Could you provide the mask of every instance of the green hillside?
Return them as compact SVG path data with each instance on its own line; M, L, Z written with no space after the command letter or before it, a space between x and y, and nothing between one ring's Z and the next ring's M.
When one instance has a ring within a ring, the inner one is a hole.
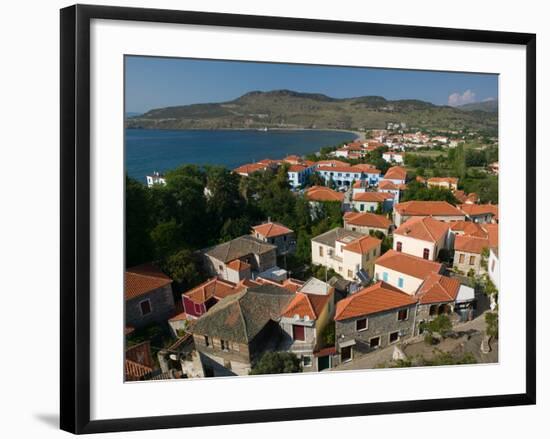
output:
M388 122L405 122L409 128L440 130L474 129L496 134L498 119L496 114L483 111L467 111L447 106L439 106L419 100L388 100L379 96L368 96L352 98L338 99L321 94L304 93L288 90L277 90L268 92L252 91L232 101L217 103L197 104L153 109L140 116L126 121L127 127L138 128L182 129L276 128L363 129L385 128Z

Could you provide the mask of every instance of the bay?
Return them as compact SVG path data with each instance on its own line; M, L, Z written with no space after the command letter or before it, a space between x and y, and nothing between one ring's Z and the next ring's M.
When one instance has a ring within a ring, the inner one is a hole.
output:
M274 159L281 159L291 154L302 155L319 151L321 147L338 145L344 142L353 140L357 137L355 133L342 131L306 130L273 130L269 131L247 130L165 130L143 129L126 129L125 148L125 164L127 175L145 183L145 176L156 171L162 173L184 164L210 165L222 165L232 169L244 164L267 158Z

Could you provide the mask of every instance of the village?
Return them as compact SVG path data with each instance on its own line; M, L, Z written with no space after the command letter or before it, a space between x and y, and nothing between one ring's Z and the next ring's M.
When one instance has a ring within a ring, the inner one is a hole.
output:
M467 191L473 180L498 176L498 160L488 160L471 171L465 168L465 155L474 160L488 148L497 149L496 139L474 133L408 131L404 123L389 123L385 130L370 130L357 140L303 157L292 155L280 160L263 159L226 172L249 203L274 203L258 187L270 179L277 182L277 189L303 210L301 224L272 205L262 211L274 213L250 225L235 220L222 228L225 234L215 244L193 250L201 276L185 273L178 282L154 260L127 267L125 275L125 376L127 381L235 376L275 373L306 372L498 362L498 297L499 281L498 204L480 183L480 192ZM147 188L154 191L170 186L170 174L153 173L147 177ZM216 196L212 176L202 189L205 200ZM453 164L442 167L445 160Z

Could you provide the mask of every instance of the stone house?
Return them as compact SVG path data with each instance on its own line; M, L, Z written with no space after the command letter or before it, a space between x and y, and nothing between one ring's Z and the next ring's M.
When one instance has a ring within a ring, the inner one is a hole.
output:
M427 277L432 273L442 273L444 269L442 264L393 250L389 250L377 259L375 263L375 271L374 278L378 281L383 281L413 296Z
M304 372L317 371L331 367L331 358L317 357L315 353L326 347L321 336L326 327L332 319L334 312L334 288L316 279L316 282L326 285L313 292L298 291L283 312L280 322L281 327L285 335L278 349L295 353L301 359ZM308 291L307 287L308 282L304 291Z
M379 282L374 285L363 289L338 302L334 319L337 344L337 352L340 363L347 362L380 348L389 346L411 336L414 330L414 311L417 302L416 298L385 282Z
M440 221L449 222L465 220L465 213L456 207L445 201L413 201L415 200L400 203L396 203L393 207L394 223L397 227L401 226L404 222L413 217L423 217L430 216Z
M344 215L344 228L347 230L356 231L365 234L370 234L371 231L378 231L383 233L387 236L391 230L391 221L385 216L367 212L362 213L358 212L346 212Z
M393 232L393 248L394 250L433 261L437 260L440 250L450 248L449 229L449 224L429 217L412 217L404 223Z
M193 336L194 344L203 365L204 376L219 376L248 375L253 365L261 356L265 352L274 351L285 336L279 324L281 315L295 295L285 288L269 284L256 286L252 286L238 293L225 297L199 318L190 322L188 330Z
M371 278L374 274L374 262L381 252L381 240L355 231L347 230L343 228L336 228L312 238L312 263L316 265L321 265L332 269L343 277L344 279L352 281L360 279L358 273L361 272Z
M295 252L296 243L296 239L294 231L281 224L272 222L269 222L252 227L251 235L264 242L275 245L277 248L277 254L281 255Z
M251 278L258 274L273 268L277 266L276 256L277 254L277 246L264 242L249 235L245 235L205 250L203 253L206 269L209 274L235 283L241 280Z
M172 280L159 269L152 264L148 263L127 269L125 273L125 284L124 288L125 306L125 314L126 326L138 329L155 323L160 324L166 323L168 319L175 314L175 304L171 286Z
M488 239L471 236L461 235L455 237L454 244L454 248L453 267L466 275L471 269L476 274L480 274L483 269L481 265L482 255L483 250L490 247Z

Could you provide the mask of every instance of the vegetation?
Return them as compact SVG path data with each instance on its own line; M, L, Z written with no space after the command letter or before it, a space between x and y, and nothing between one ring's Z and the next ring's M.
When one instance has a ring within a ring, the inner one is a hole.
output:
M335 325L334 321L330 321L325 327L322 332L320 336L324 346L334 346L335 342Z
M430 103L417 100L396 100L392 101L376 96L370 96L342 99L337 99L319 94L303 93L287 90L278 90L266 92L253 91L229 102L189 105L155 109L144 114L127 120L126 125L133 128L181 129L260 128L307 128L355 130L365 128L385 128L388 121L398 120L412 126L427 130L462 130L466 129L483 130L494 136L497 132L498 118L496 112L468 111L446 106L437 106Z
M490 337L497 338L498 340L499 332L499 323L498 312L489 312L485 314L486 332Z
M401 202L413 200L432 201L446 201L454 205L458 204L458 202L451 191L447 189L434 187L427 187L423 184L417 181L412 181L407 185L407 189L403 192L403 196L400 200Z
M302 372L301 360L293 353L289 352L268 352L263 354L261 358L251 370L250 375L272 374L291 373Z
M428 322L424 322L420 324L420 329L425 332L424 340L428 345L436 344L437 341L433 334L435 333L439 334L443 339L452 329L452 324L448 316L441 314L434 319Z

